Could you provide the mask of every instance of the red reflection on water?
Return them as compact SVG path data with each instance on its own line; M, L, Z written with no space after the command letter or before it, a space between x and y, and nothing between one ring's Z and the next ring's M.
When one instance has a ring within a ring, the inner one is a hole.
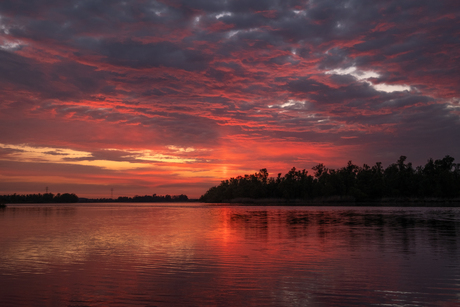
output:
M456 299L457 286L451 284L448 291L441 284L458 277L451 267L458 268L453 242L458 241L454 235L446 236L447 231L455 231L455 224L444 223L442 234L415 216L401 216L318 209L244 207L212 207L208 208L176 207L74 207L64 208L54 207L8 209L0 214L1 247L0 260L0 296L2 305L30 305L37 301L47 305L111 305L115 304L166 305L254 305L322 305L332 306L404 302L410 305L422 299L431 301L439 294L443 294L445 303ZM406 225L423 225L420 229ZM431 248L433 241L437 244L436 250Z

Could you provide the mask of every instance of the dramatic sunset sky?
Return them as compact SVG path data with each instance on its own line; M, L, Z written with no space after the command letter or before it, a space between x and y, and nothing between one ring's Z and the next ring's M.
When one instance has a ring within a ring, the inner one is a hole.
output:
M114 188L114 197L153 194L186 194L190 197L199 197L210 187L229 177L252 173L266 167L272 177L293 167L309 170L318 163L334 168L345 166L349 159L358 165L382 162L385 167L405 154L414 165L423 165L429 157L439 159L449 154L460 161L460 0L380 0L237 0L153 0L123 1L1 0L0 5L0 194L44 193L47 186L52 193L72 192L82 197L110 197L110 189Z

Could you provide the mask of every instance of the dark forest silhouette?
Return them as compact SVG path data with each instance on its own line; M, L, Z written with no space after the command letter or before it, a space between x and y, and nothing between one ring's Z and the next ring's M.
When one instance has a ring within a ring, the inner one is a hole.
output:
M68 193L60 194L44 193L46 194L32 194L20 195L16 194L8 195L0 195L0 204L29 203L72 203L81 202L85 203L94 202L184 202L189 201L188 197L185 194L169 196L171 195L157 195L155 194L151 195L128 197L118 197L117 199L105 198L89 199L91 198L79 198L77 195Z
M456 164L453 157L447 156L438 160L429 159L424 166L413 167L411 163L406 163L406 156L401 156L398 161L384 168L380 162L371 167L365 164L361 168L349 161L347 166L337 169L329 169L321 163L312 168L314 175L309 175L305 169L297 171L294 166L284 177L280 172L276 178L270 177L266 168L252 175L241 176L222 181L220 185L210 188L199 200L205 202L223 202L235 200L254 199L312 200L351 201L374 201L386 198L395 198L399 199L410 198L426 199L433 198L449 199L460 197L460 164Z
M50 193L45 193L43 194L30 194L20 195L16 194L8 195L0 195L0 203L75 203L79 200L78 196L73 193L54 194Z
M121 196L116 199L106 198L91 199L83 198L80 199L80 202L185 202L189 201L188 196L183 194L177 195L160 195L155 194L151 195L137 196L131 197Z
M188 201L188 197L185 194L169 196L171 195L165 195L165 196L153 194L154 195L137 196L137 195L131 198L132 197L119 197L117 200L120 202L184 202Z

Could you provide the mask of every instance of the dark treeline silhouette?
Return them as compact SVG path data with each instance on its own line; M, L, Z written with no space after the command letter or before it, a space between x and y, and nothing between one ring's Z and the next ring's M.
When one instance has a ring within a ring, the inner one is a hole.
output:
M123 202L185 202L189 200L187 196L183 194L179 195L165 195L165 196L153 194L154 195L137 196L137 195L131 198L132 197L119 197L116 201Z
M20 195L16 194L8 195L0 195L0 203L59 203L73 203L78 202L79 199L78 196L72 193L67 193L61 194L59 193L55 195L51 193L47 193L43 194L30 194Z
M354 165L350 160L346 166L339 169L329 169L322 163L313 167L314 175L309 175L305 169L297 171L294 166L284 177L280 172L276 178L270 177L266 168L252 175L241 176L222 181L220 185L210 188L205 194L201 196L200 201L207 202L224 202L239 199L263 199L268 198L290 200L310 200L321 199L360 201L375 201L384 198L438 198L442 199L460 197L460 164L454 164L454 158L447 156L439 160L429 159L424 166L413 167L411 163L406 163L406 156L401 156L398 161L384 168L380 162L371 167L365 164L361 167Z
M72 203L81 202L85 203L94 202L185 202L189 201L188 196L183 194L177 195L157 195L155 194L151 195L128 197L118 197L117 199L105 198L90 199L88 198L80 198L73 193L56 194L48 193L43 194L32 194L20 195L16 194L8 195L0 195L0 204L29 203Z
M91 202L185 202L189 201L188 196L183 194L177 195L160 195L152 194L154 195L149 195L129 197L123 196L116 198L118 199L106 198L89 199L87 198L80 198L80 202L86 202L84 203Z

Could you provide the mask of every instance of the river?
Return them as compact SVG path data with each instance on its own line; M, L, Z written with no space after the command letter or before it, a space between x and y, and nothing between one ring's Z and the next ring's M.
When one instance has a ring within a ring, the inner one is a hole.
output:
M196 203L158 204L102 204L8 205L7 209L0 209L0 306L371 306L460 306L460 208L334 207L303 207L212 205Z

